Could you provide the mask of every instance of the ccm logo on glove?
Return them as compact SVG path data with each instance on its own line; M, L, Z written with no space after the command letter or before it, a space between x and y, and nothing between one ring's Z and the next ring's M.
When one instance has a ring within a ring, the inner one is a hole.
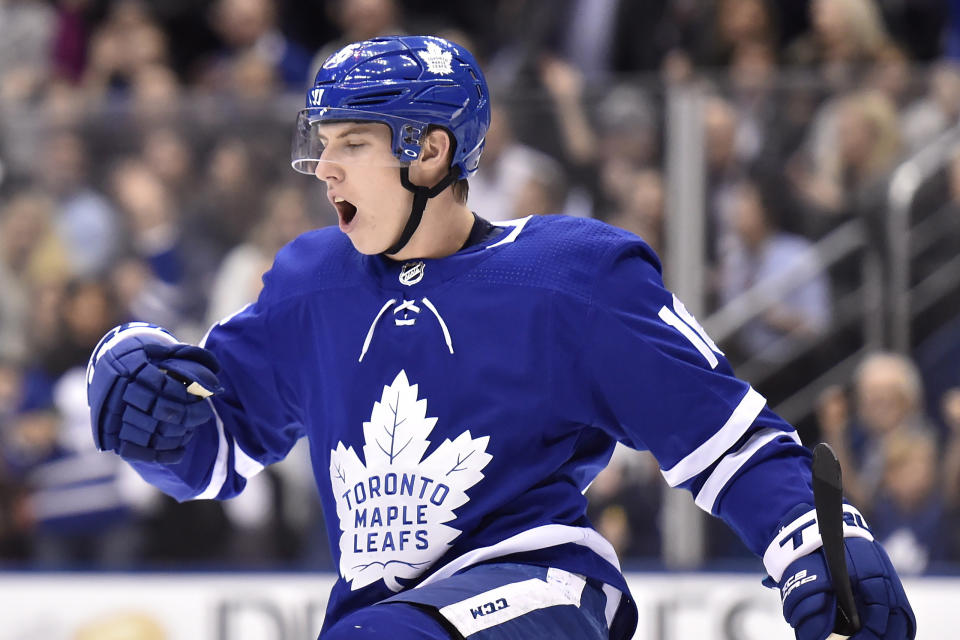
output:
M801 570L784 582L781 591L781 601L785 600L795 588L812 581L815 581L818 577L816 574L808 576L808 570Z

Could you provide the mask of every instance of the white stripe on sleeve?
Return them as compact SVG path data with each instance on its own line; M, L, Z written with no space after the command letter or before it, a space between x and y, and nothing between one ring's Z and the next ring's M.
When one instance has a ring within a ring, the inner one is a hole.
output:
M705 511L712 513L715 502L720 493L729 481L746 462L761 448L779 436L789 437L800 445L799 435L795 432L787 432L772 428L765 428L756 433L736 452L724 457L710 475L697 495L695 501L698 506Z
M206 343L213 329L218 326L224 325L238 315L242 313L247 309L252 306L252 303L247 303L242 307L226 316L209 327L203 337L197 345L206 349Z
M244 452L235 439L234 444L234 467L239 474L248 479L253 477L262 471L266 467Z
M705 442L671 468L661 471L669 486L675 487L701 473L715 462L740 439L749 428L766 404L765 398L751 387L745 395L724 425Z
M227 474L227 465L229 457L229 447L223 423L212 402L208 399L212 407L218 432L218 451L211 475L210 481L206 488L192 499L213 499L218 495L226 482Z
M266 467L262 464L244 452L237 442L231 438L232 442L228 442L228 437L225 431L222 420L211 402L218 432L218 451L209 483L203 491L196 495L193 499L213 499L220 493L228 477L228 468L229 452L231 445L234 453L234 470L246 479L250 479L259 473Z

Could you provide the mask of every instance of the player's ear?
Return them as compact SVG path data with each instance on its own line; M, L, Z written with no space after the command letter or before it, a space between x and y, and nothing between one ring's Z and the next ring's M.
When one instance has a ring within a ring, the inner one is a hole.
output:
M421 152L419 158L419 162L428 170L433 170L438 167L445 173L449 166L450 158L452 154L452 146L450 137L444 130L437 128L433 128L421 139Z

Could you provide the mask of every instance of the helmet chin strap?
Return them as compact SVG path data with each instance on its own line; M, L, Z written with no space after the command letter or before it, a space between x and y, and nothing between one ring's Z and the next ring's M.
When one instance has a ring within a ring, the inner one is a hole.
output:
M412 184L409 179L409 166L402 166L400 170L401 183L406 189L414 194L412 209L405 226L398 240L389 248L382 253L386 255L394 255L403 249L409 241L419 226L428 200L438 195L448 186L457 180L460 172L457 168L451 167L447 175L431 188Z

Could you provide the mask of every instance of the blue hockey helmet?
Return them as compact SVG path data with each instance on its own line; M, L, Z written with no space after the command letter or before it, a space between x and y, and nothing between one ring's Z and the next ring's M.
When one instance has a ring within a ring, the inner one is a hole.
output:
M475 59L465 48L441 38L430 36L388 36L350 44L330 56L323 64L306 96L306 108L299 113L292 153L292 166L301 173L313 174L324 147L314 125L326 121L369 121L385 123L391 128L393 153L401 166L419 157L421 139L430 125L440 126L451 133L456 144L450 173L453 179L469 178L477 169L490 119L490 97L484 77Z

